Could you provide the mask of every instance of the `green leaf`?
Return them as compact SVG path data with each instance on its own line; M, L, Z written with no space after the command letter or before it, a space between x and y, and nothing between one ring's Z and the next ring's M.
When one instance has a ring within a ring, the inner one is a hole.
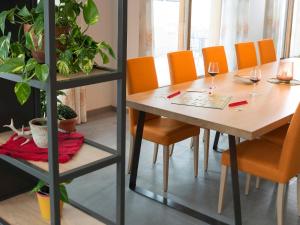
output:
M15 22L15 8L13 8L9 10L8 13L7 18L10 23L14 24Z
M69 203L69 199L67 191L65 186L61 184L59 185L60 193L60 197L63 202L68 203Z
M20 55L25 55L25 50L22 44L18 42L13 42L15 43L11 43L10 50L11 48L11 56L14 58L19 56Z
M33 58L30 58L27 62L24 69L24 72L28 72L26 73L33 71L35 69L38 64L37 60Z
M37 184L32 190L31 192L34 193L39 192L41 189L42 188L46 185L45 182L44 182L40 180Z
M25 82L21 82L16 84L14 90L17 98L20 104L23 105L27 102L31 94L31 88L29 84Z
M0 65L0 72L5 73L15 73L19 74L22 73L23 69L25 65L24 60L24 58L19 57L17 58L10 58L4 61L4 63Z
M99 13L96 5L93 0L87 0L86 4L83 7L83 13L84 19L87 25L92 25L98 22L99 18Z
M32 15L26 6L24 6L20 11L19 9L18 15L22 17L23 17L24 20L30 20Z
M35 10L36 13L39 14L43 14L44 10L44 0L40 0Z
M93 67L94 63L93 65L93 60L90 59L86 57L84 58L83 59L79 61L79 66L82 71L87 74L88 74L92 71Z
M71 72L70 69L69 64L64 60L58 60L57 62L57 66L59 73L65 76L69 76Z
M31 30L30 32L26 32L25 35L25 44L26 48L30 49L30 50L34 49L35 51L35 47L32 35L32 34Z
M10 43L11 33L7 33L9 34L6 36L2 36L0 39L0 58L5 59L7 58L9 53L10 47Z
M102 59L103 64L105 64L109 63L109 56L108 58L107 54L100 50L99 53Z
M9 12L10 11L2 11L0 14L0 28L2 32L3 36L4 35L5 29L5 25L7 16Z
M115 57L116 59L115 54L111 46L107 43L103 41L97 45L98 49L102 49L107 50L111 57L112 56L115 60Z
M46 81L48 77L49 71L49 67L45 64L38 64L36 65L35 66L35 74L38 79L38 80L42 81Z

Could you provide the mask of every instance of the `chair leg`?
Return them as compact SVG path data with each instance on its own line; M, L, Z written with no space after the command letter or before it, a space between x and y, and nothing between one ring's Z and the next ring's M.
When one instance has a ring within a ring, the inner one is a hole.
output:
M199 136L194 136L193 138L194 154L194 176L196 177L198 176L198 172L199 156Z
M250 174L246 174L246 178L245 189L245 195L248 195L249 194L251 179L251 175Z
M260 177L256 177L256 189L259 189L260 187Z
M168 190L168 183L169 167L169 146L164 146L163 149L163 188L164 192L167 192Z
M217 131L215 135L214 144L213 143L213 148L216 152L218 149L218 144L220 136L220 132Z
M218 209L218 213L221 214L223 209L223 205L225 189L226 187L227 175L228 167L223 165L222 164L221 170L220 185L219 196Z
M170 145L170 157L172 157L174 150L175 144L171 144L173 145Z
M134 143L134 139L133 135L130 135L130 140L129 153L128 166L128 170L127 171L129 175L131 173L132 163L133 151Z
M153 160L153 164L155 164L157 160L157 157L159 148L159 144L155 143L154 142L154 147Z
M278 185L277 198L277 225L283 225L283 215L284 199L284 194L285 186L287 185L279 183L281 184Z
M297 177L297 198L298 212L298 216L300 216L300 173Z
M209 129L205 129L204 132L205 141L204 146L204 171L207 172L208 168L209 151L209 145L210 135L210 131Z

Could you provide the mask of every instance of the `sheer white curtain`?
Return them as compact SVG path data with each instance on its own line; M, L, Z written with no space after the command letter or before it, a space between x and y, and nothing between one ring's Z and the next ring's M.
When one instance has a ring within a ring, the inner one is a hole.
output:
M140 0L139 23L139 56L145 56L152 55L153 49L153 0Z
M223 0L221 23L220 32L220 44L225 46L229 68L231 70L235 69L236 65L235 53L234 44L238 42L242 42L248 40L249 26L249 18L250 0Z

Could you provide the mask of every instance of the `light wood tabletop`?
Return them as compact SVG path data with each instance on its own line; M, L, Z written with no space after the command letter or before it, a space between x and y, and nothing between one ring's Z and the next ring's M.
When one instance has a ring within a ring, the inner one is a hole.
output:
M299 103L300 99L300 85L292 86L285 84L274 84L267 81L270 78L276 77L279 65L279 61L259 66L262 72L262 79L258 84L256 90L257 96L250 95L253 89L253 84L245 79L240 78L235 75L246 76L250 74L251 69L247 69L219 75L215 77L216 94L231 96L231 102L245 100L249 101L247 105L231 108L226 106L223 110L172 104L170 99L165 98L170 94L177 91L185 92L186 91L200 91L207 90L211 83L211 77L196 80L196 81L170 86L160 88L153 91L135 94L127 97L127 106L137 110L155 114L167 117L205 128L215 130L235 136L251 140L256 138L289 122ZM294 62L294 78L300 80L300 59L287 59L283 60Z

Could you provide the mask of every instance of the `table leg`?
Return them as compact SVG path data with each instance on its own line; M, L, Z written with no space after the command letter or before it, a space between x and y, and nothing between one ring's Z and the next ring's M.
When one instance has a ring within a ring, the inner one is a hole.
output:
M218 145L220 136L220 132L218 131L216 131L214 142L213 146L213 150L217 151L218 149Z
M235 224L238 225L242 225L241 207L240 200L240 193L239 182L238 169L237 156L236 141L234 136L230 135L229 136L229 144L230 156L231 168L232 184L233 194L234 206Z
M134 140L134 144L132 160L132 164L131 173L130 177L129 188L133 190L136 188L136 184L138 169L139 160L142 141L143 133L145 118L145 112L140 111L139 114L137 124L136 132Z

